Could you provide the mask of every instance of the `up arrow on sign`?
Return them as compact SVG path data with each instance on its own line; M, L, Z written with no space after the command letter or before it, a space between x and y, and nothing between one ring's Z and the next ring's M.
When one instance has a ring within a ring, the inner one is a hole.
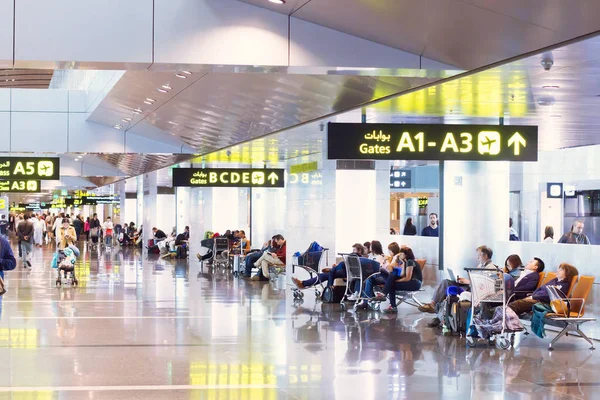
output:
M526 141L523 137L519 132L515 132L511 137L508 142L509 147L514 145L514 153L516 156L520 155L520 146L526 147Z
M279 179L276 173L272 172L268 177L267 179L270 180L272 185L274 185L277 180L278 182L278 178Z

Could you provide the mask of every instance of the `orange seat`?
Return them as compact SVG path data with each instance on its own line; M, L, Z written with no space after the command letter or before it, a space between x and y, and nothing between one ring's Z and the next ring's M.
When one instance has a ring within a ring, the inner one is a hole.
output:
M539 274L539 278L537 288L539 288L542 284L546 275L546 273L544 272L540 272Z
M578 286L577 281L578 283L579 276L577 275L573 277L568 291L566 295L567 297L571 297L572 295L572 293L576 286Z
M540 287L547 284L548 283L552 280L556 278L556 273L554 272L547 272L543 280L541 282L538 287Z

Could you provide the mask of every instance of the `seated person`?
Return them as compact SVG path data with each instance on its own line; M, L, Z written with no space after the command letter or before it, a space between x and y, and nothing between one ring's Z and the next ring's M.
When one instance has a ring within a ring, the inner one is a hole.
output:
M534 304L541 302L549 304L550 300L546 287L551 286L556 286L565 297L569 290L572 279L578 275L578 270L573 266L566 263L562 263L557 270L557 277L534 291L532 295L513 302L508 305L517 315L520 315L532 311Z
M250 241L246 238L245 231L241 230L240 229L237 239L232 245L232 249L231 254L240 254L244 255L248 253L250 251L251 247Z
M465 278L458 278L458 282L450 280L444 280L436 289L431 302L422 306L418 307L419 311L431 313L435 314L438 306L447 296L447 288L451 286L457 286L468 291L470 290L470 281ZM476 249L478 264L477 268L486 269L493 269L498 268L492 263L493 250L486 246L481 246ZM440 321L436 318L430 323L433 325L438 326Z
M346 279L346 267L343 261L338 264L334 264L331 268L324 268L322 273L317 276L307 280L302 281L292 276L292 280L298 289L302 289L313 286L318 283L328 281L328 286L333 287L334 281L339 278ZM355 243L352 247L352 254L355 254L359 256L361 263L366 259L365 250L364 246L359 243Z
M398 263L400 251L400 246L395 241L388 246L389 257L387 258L379 255L379 260L384 260L380 263L381 267L379 271L381 275L371 276L366 280L364 290L364 297L371 298L375 297L374 288L376 286L385 285L387 278L393 270L393 268L399 267ZM378 241L379 245L380 248L382 246Z
M274 252L272 251L265 251L257 260L254 265L260 269L262 276L268 280L269 276L269 266L286 266L286 242L284 237L280 234L274 236L274 240L276 245L278 246L278 250ZM254 281L262 280L261 276L258 274L250 279Z
M147 246L147 249L150 251L156 250L158 247L158 242L159 242L167 238L167 235L161 230L153 226L152 230L154 239L154 245L152 246Z
M506 260L505 263L504 272L509 274L515 279L519 278L523 265L521 260L519 256L515 254L511 254Z
M535 291L539 282L539 274L544 271L545 265L543 261L539 258L535 258L526 265L524 270L520 272L519 277L515 278L515 285L513 301L525 298L531 293Z
M408 247L401 247L398 255L394 257L397 261L395 266L387 277L383 291L384 295L390 298L390 307L383 312L385 313L397 313L396 297L395 295L396 291L416 291L420 289L423 281L422 272L420 266L416 261L413 251ZM379 299L384 300L385 296Z
M273 252L277 252L279 249L275 241L275 236L273 236L272 239L264 243L260 250L250 251L243 260L245 267L244 273L242 275L243 277L250 278L252 269L256 261L262 256L265 251ZM259 276L262 276L262 271L259 271Z

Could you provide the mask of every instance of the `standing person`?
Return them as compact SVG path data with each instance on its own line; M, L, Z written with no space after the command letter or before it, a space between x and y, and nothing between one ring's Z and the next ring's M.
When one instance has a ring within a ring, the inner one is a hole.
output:
M113 235L113 231L114 227L112 222L111 217L107 217L102 227L104 236L105 242L106 247L110 247L112 244Z
M20 254L24 268L31 267L31 263L29 259L32 251L32 245L34 229L33 224L28 214L24 214L24 219L17 227L17 235L20 241L20 246L21 250Z
M554 237L554 230L552 226L546 226L545 229L544 233L544 237L543 242L546 243L553 243Z
M54 233L52 229L54 222L54 215L53 213L51 217L50 214L46 219L45 224L46 222L47 242L48 243L52 243L54 240Z
M6 220L6 215L3 214L0 219L0 236L7 238L9 226L9 221Z
M79 214L74 220L73 222L73 226L75 230L76 234L76 240L79 241L79 240L84 228L84 225L81 214L80 216Z
M513 223L513 219L511 218L509 218L509 241L520 241L518 234L518 233L515 228L514 230Z
M584 233L583 235L584 223L580 220L576 220L573 224L570 232L566 233L559 239L558 243L569 244L582 244L587 245L591 244L590 240Z
M6 293L4 282L4 271L13 270L16 266L16 260L15 258L9 242L4 236L0 236L0 296Z
M422 230L421 236L430 237L439 237L438 217L436 213L430 213L429 216L430 224Z
M101 225L96 213L94 213L91 220L90 221L90 236L94 245L98 243L98 239L100 232Z
M76 247L76 233L74 227L70 226L70 221L65 217L62 221L62 225L57 231L57 247L59 250L63 250L69 247L71 247L76 254L77 257L78 255L74 248L72 247Z
M32 220L33 225L34 229L34 245L38 247L42 247L43 239L43 231L44 231L43 227L46 223L38 216L34 216Z
M9 216L9 230L14 233L15 231L16 233L16 221L15 216L12 212Z
M417 235L417 229L415 225L413 225L412 220L412 218L408 218L405 225L403 233L403 235L413 236Z
M90 217L87 217L85 222L84 225L83 230L86 236L86 242L89 242L90 238Z

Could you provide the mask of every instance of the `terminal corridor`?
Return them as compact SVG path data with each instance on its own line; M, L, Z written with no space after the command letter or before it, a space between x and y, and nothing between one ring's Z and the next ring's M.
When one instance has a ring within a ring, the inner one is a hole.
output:
M422 314L412 308L402 309L397 317L366 311L344 312L335 304L316 304L309 292L303 304L295 304L280 282L254 282L233 277L230 270L203 268L198 261L169 261L128 248L109 251L84 249L76 267L79 286L54 287L56 271L50 268L52 248L35 249L31 271L20 267L6 274L7 294L1 299L0 348L4 361L0 367L1 399L299 399L360 397L366 399L418 397L423 399L512 398L533 394L541 399L574 399L592 395L597 385L595 369L600 361L581 341L571 341L549 354L541 341L531 336L509 352L498 351L495 347L468 349L458 337L444 337L426 326Z

